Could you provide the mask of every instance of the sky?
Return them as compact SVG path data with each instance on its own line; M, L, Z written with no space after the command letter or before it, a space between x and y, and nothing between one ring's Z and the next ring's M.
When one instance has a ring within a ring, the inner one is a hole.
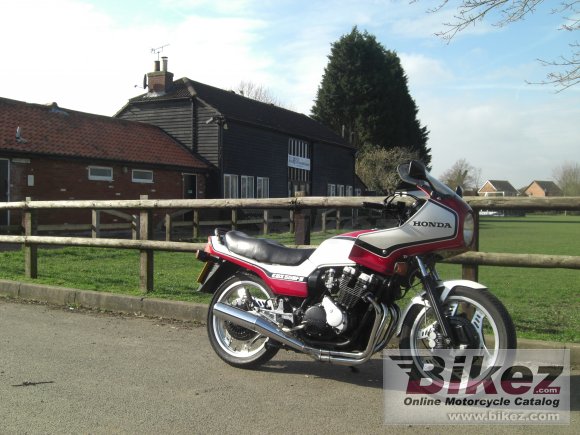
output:
M518 189L536 180L553 180L555 170L568 162L580 163L580 86L559 92L552 85L528 84L543 81L551 70L537 59L551 61L570 54L570 45L578 36L560 29L566 17L551 10L556 2L548 1L523 21L504 27L495 26L493 16L457 35L450 43L435 35L453 18L454 8L428 13L438 0L194 0L0 0L0 42L0 97L41 104L56 102L62 108L112 116L125 105L128 99L143 93L143 75L151 71L158 56L168 56L168 68L176 79L183 77L225 89L237 89L242 80L264 86L288 108L309 115L333 44L355 26L374 35L386 49L397 52L408 78L409 90L418 107L420 124L428 126L433 175L439 176L461 158L481 171L481 184L489 179L508 180Z

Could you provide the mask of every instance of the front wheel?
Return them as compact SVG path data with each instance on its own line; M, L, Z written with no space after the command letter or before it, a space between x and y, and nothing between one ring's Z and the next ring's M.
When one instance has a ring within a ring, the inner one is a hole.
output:
M274 295L267 285L260 279L252 275L238 274L225 281L216 291L208 310L207 327L209 340L214 350L220 358L230 365L241 368L253 368L270 360L278 351L277 347L269 345L268 338L248 329L218 318L213 313L213 307L218 302L230 305L243 310L250 311L253 307L258 305L265 306Z
M442 335L434 311L430 306L418 305L413 306L404 320L401 331L400 348L410 352L415 366L421 375L431 377L424 369L426 366L433 367L435 359L429 356L441 349L451 349L451 354L456 356L469 349L481 356L481 371L478 378L482 378L492 374L494 369L506 363L511 356L505 349L515 349L517 345L516 333L512 320L504 306L495 296L485 289L476 290L463 287L459 287L452 290L446 300L442 302L443 313L447 318L451 328L455 331L457 345L450 346Z

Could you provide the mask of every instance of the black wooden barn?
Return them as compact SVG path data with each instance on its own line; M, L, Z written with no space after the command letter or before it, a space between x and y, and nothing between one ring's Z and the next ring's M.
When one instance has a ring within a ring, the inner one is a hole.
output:
M206 197L235 197L282 197L293 196L296 191L304 191L307 196L351 196L359 192L360 182L355 175L355 148L339 135L306 115L248 98L231 91L227 91L185 78L173 80L173 74L167 70L167 58L163 58L163 67L157 60L153 72L147 74L147 92L130 100L115 116L120 118L153 124L161 128L194 152L206 159L215 169L206 186Z

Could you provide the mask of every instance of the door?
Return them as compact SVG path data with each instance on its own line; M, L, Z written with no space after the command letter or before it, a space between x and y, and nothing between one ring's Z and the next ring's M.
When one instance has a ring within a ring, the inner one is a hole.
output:
M197 176L194 174L183 174L183 199L197 199Z
M197 176L194 174L183 174L183 199L197 199ZM186 221L191 221L193 218L193 213L189 212L183 215L183 219Z
M4 159L0 159L0 201L4 202L8 202L10 200L9 189L9 160ZM9 225L9 210L0 210L0 225Z

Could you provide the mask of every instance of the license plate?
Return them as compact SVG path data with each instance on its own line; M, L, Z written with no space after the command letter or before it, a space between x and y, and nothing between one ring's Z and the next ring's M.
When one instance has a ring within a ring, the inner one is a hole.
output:
M201 271L198 276L197 281L199 283L204 283L206 279L214 264L213 262L209 261L204 264L204 265Z

